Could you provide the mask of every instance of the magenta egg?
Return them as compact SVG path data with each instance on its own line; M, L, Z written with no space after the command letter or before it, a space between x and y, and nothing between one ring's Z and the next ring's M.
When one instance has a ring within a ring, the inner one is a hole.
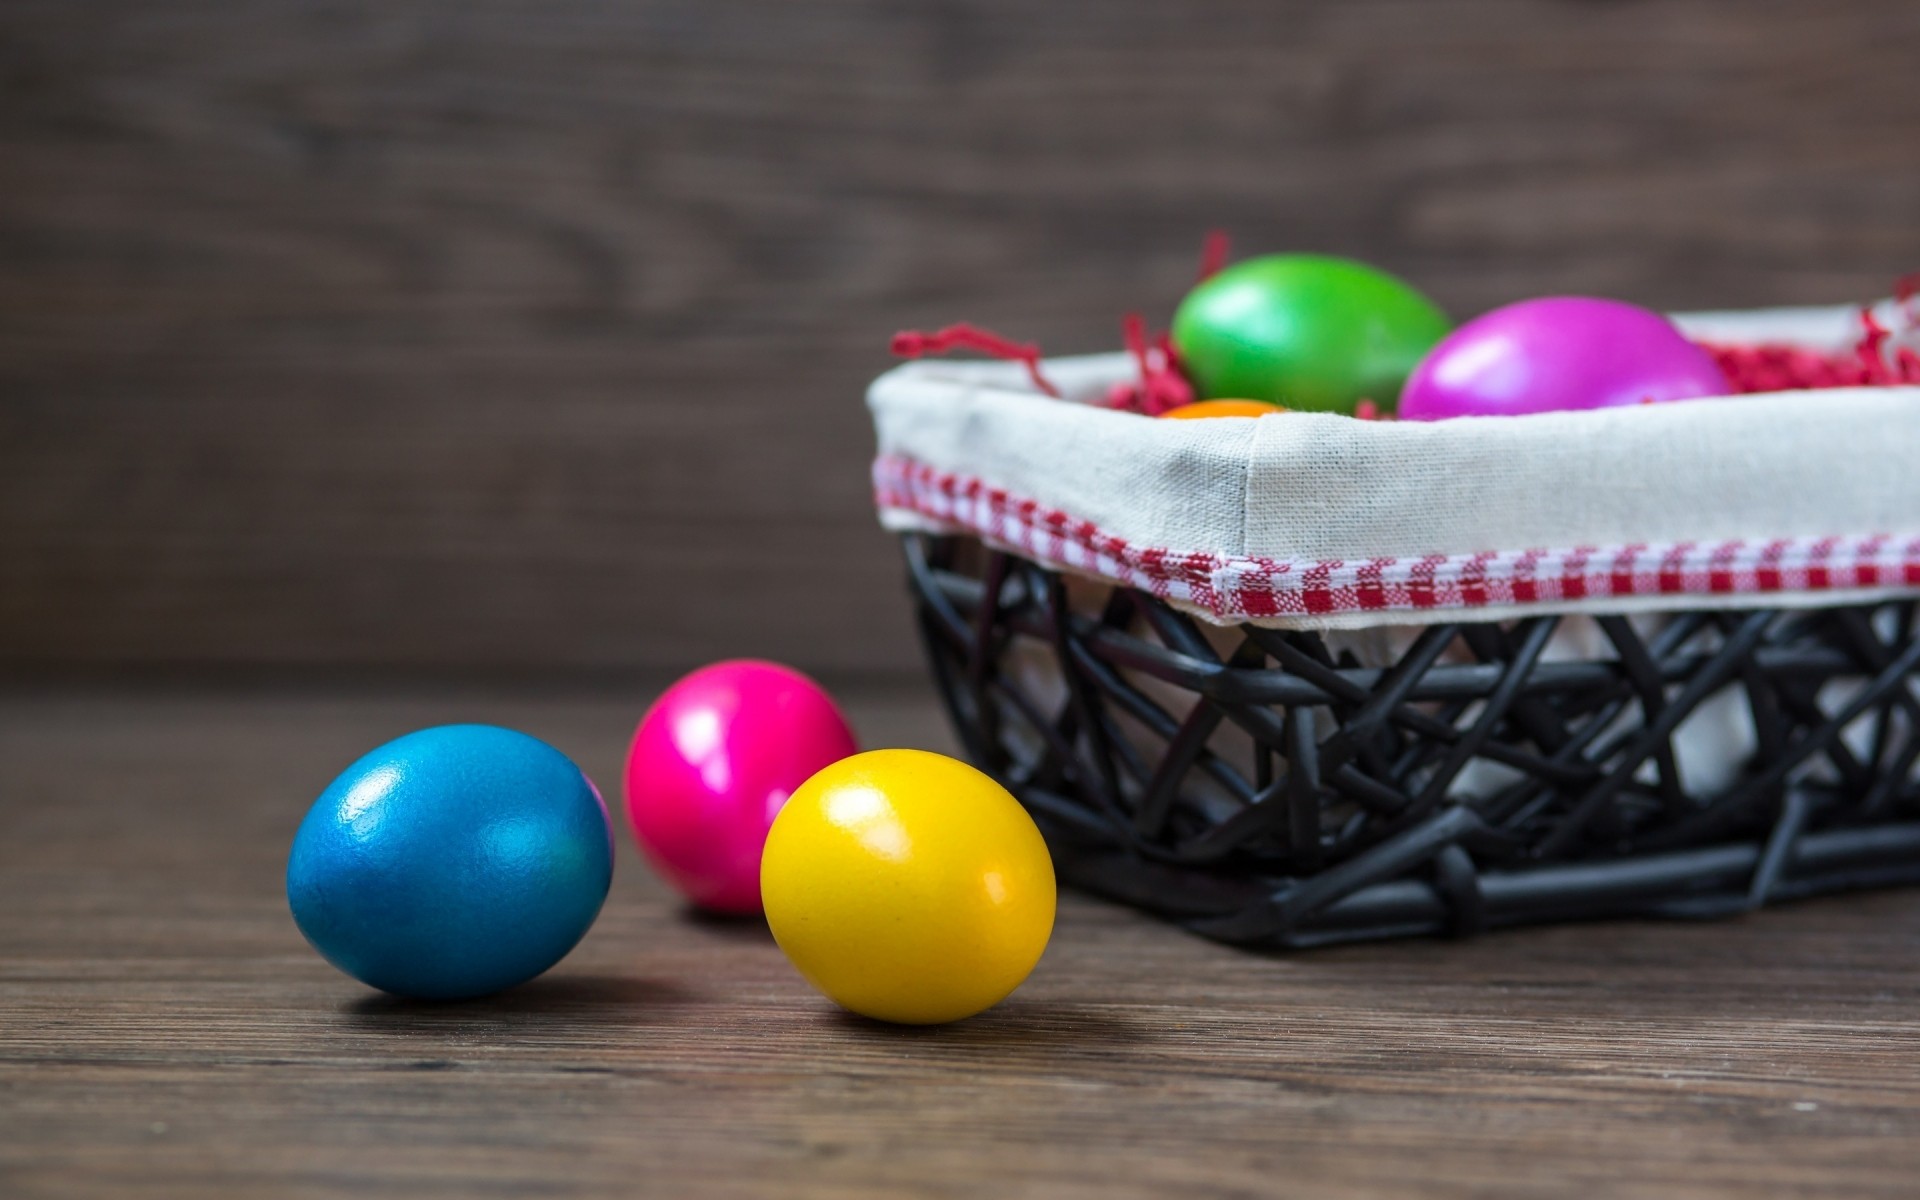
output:
M819 769L858 752L853 732L834 702L819 685L798 671L767 661L737 660L709 665L684 677L667 690L640 720L628 753L625 772L626 806L638 845L656 870L693 903L718 912L760 912L759 867L768 828L792 792Z
M1710 354L1692 343L1662 314L1618 301L1579 297L1552 297L1511 304L1467 322L1439 342L1418 365L1403 388L1398 407L1400 419L1424 420L1592 409L1729 394L1734 389Z

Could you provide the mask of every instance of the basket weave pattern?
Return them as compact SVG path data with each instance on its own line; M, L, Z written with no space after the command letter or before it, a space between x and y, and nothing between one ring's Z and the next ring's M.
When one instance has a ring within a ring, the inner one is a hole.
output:
M1651 623L1598 616L1599 648L1579 659L1549 652L1564 617L1429 625L1413 630L1392 662L1366 666L1316 633L1241 626L1215 636L1147 592L1113 586L1095 607L1071 600L1062 574L963 538L910 534L904 540L918 616L935 678L970 757L1020 797L1043 827L1064 879L1175 919L1207 937L1249 945L1302 946L1361 938L1476 931L1501 925L1615 915L1720 916L1819 892L1920 881L1920 703L1913 685L1920 658L1913 599L1843 607L1680 612ZM1731 697L1743 708L1753 743L1728 770L1692 783L1680 760L1679 731L1708 704Z

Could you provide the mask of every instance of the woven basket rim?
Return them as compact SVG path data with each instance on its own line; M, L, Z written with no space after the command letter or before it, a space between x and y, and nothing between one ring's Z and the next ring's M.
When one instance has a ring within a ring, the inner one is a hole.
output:
M890 530L969 534L1052 567L1147 590L1213 623L1260 622L1288 628L1348 628L1471 613L1493 619L1549 612L1617 613L1671 607L1853 603L1920 589L1920 480L1905 465L1920 456L1920 386L1883 386L1750 394L1631 408L1428 423L1359 421L1323 412L1163 423L1088 403L1134 369L1126 354L1100 354L1044 360L1066 403L1037 393L1020 363L919 361L882 374L868 393L881 445L873 476L882 522ZM1697 336L1779 338L1798 321L1803 345L1837 341L1860 310L1830 307L1684 316ZM1574 472L1547 485L1509 465L1553 462L1571 458Z

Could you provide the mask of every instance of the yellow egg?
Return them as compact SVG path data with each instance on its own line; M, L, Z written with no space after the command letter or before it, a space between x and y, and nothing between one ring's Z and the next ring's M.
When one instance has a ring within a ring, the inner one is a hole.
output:
M1283 406L1262 401L1243 399L1213 399L1195 402L1171 409L1161 414L1161 419L1198 419L1224 417L1258 417L1287 411Z
M812 985L841 1006L863 1015L896 1023L929 1024L958 1020L989 1008L1013 991L1029 974L1048 943L1055 914L1056 886L1050 855L1032 819L1005 789L977 769L947 756L895 748L858 754L828 766L804 782L781 810L767 837L761 871L762 902L778 946Z

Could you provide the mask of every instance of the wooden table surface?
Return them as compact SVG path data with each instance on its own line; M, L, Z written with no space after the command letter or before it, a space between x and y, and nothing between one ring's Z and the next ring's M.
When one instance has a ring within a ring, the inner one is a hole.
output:
M605 915L574 954L544 979L494 1000L457 1005L412 1004L370 993L319 961L295 932L281 891L285 851L304 807L334 773L370 745L417 726L467 718L508 723L549 739L610 784L643 693L30 691L0 692L0 1196L223 1196L930 1195L1612 1195L1911 1194L1920 1166L1920 894L1892 893L1815 902L1714 925L1620 923L1267 957L1215 946L1102 902L1067 896L1050 951L1026 987L989 1015L945 1029L898 1030L842 1016L806 989L758 925L696 919L661 891L626 846ZM854 716L869 744L948 745L925 694L853 693Z

